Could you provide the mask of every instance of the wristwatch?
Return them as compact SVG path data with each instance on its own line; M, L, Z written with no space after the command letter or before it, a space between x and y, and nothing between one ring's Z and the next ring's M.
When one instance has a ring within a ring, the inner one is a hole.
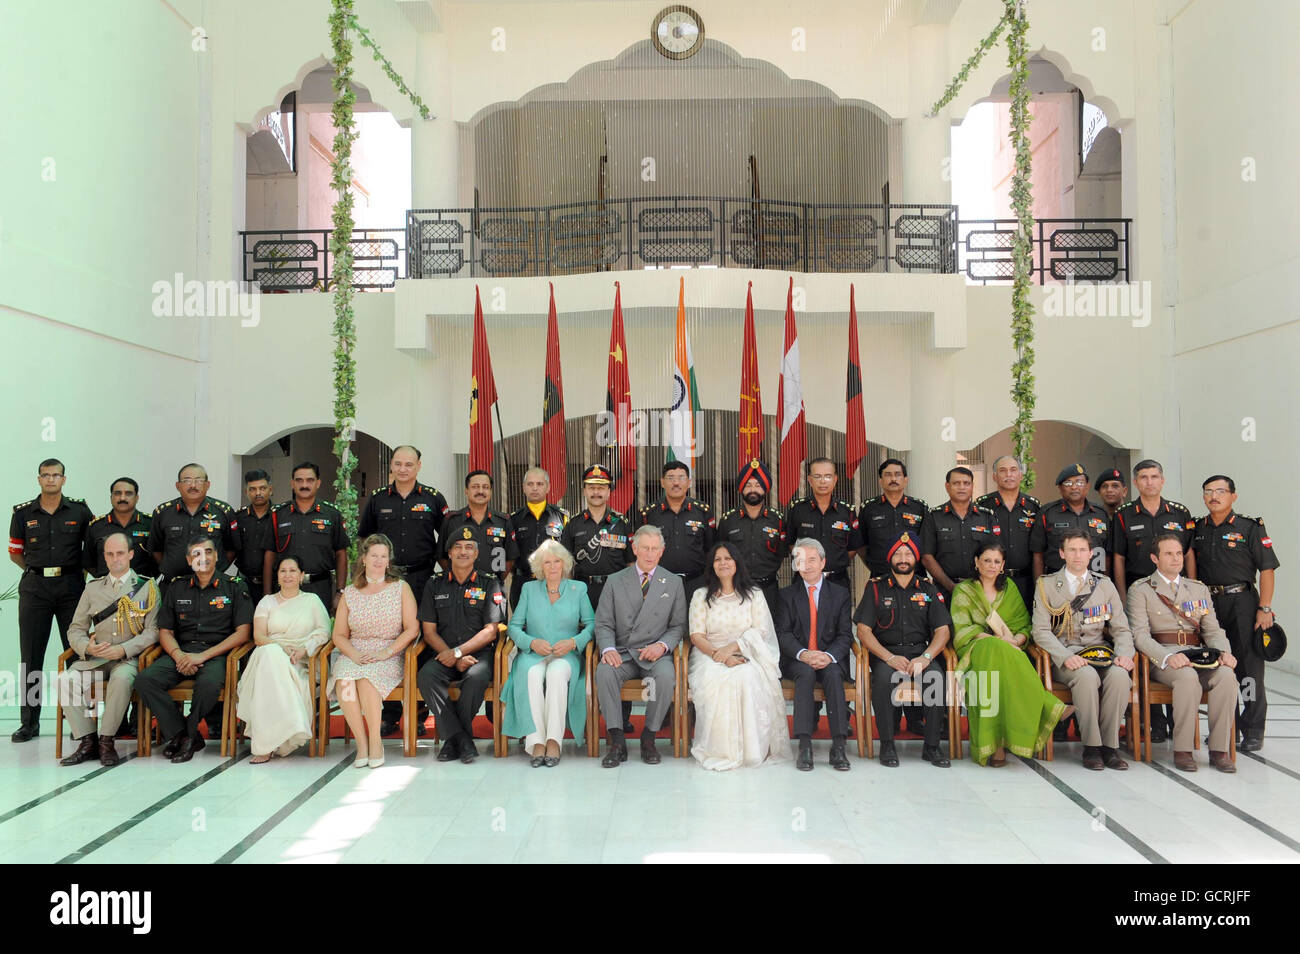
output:
M1269 613L1273 612L1272 611L1271 606L1261 604L1257 607L1258 611Z
M454 650L454 658L458 660L463 657L462 650L457 646Z
M928 661L932 661L933 657L928 651L923 653L923 657Z

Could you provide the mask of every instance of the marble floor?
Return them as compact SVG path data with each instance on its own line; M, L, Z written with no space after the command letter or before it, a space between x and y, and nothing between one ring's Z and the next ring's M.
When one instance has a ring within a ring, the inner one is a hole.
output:
M899 769L859 760L851 744L852 771L834 773L826 763L828 742L816 742L817 768L800 774L791 762L719 774L704 771L691 759L666 758L656 767L640 763L634 741L629 763L611 771L567 745L559 767L532 769L514 745L504 761L485 756L472 765L434 762L431 745L422 742L418 758L403 759L398 741L387 743L387 763L379 769L353 769L351 750L336 740L323 760L300 755L254 767L243 744L239 759L222 759L213 745L183 766L155 757L129 758L111 770L92 762L68 769L55 762L52 720L35 742L15 746L6 740L16 722L0 726L0 855L5 862L158 863L521 862L1057 862L1149 863L1300 862L1300 678L1275 669L1269 672L1270 720L1263 753L1239 756L1235 777L1208 768L1189 776L1172 770L1170 745L1156 746L1155 765L1134 763L1126 773L1084 771L1076 743L1057 747L1055 761L1012 760L1004 769L981 768L966 759L943 771L920 761L920 742L901 743Z

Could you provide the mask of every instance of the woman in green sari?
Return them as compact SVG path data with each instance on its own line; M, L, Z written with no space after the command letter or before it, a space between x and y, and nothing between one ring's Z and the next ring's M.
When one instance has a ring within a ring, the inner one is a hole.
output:
M974 562L978 577L959 582L953 590L951 605L955 651L958 655L957 673L965 684L972 759L997 768L1005 764L1007 751L1029 758L1044 746L1055 725L1073 709L1045 690L1024 648L1032 621L1016 586L1008 584L1004 571L1004 551L999 543L986 543L978 549Z

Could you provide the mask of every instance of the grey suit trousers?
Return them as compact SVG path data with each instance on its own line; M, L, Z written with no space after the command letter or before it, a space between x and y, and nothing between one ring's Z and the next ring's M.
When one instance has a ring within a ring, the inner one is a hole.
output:
M620 695L623 684L630 679L654 679L647 707L645 727L656 732L661 729L671 709L675 686L674 658L672 652L666 652L653 663L643 663L634 650L633 659L613 668L598 659L595 675L596 687L600 710L608 728L621 727L624 722Z
M1172 707L1174 719L1173 751L1192 752L1198 727L1198 711L1203 690L1208 693L1209 749L1215 752L1229 752L1230 734L1234 729L1237 701L1237 683L1232 670L1221 667L1210 670L1200 670L1190 666L1177 669L1160 669L1158 663L1152 662L1150 668L1150 679L1172 687L1174 698Z
M1118 730L1130 701L1132 683L1129 673L1115 664L1102 670L1088 665L1072 671L1053 663L1053 681L1070 688L1077 721L1084 745L1090 747L1104 746L1118 749Z

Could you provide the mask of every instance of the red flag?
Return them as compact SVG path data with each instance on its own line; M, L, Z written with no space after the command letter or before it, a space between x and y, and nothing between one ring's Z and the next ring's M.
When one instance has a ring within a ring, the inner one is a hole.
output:
M485 470L491 473L494 454L491 408L498 401L490 359L478 287L476 286L476 299L473 340L470 415L470 446L468 462L468 470Z
M854 290L851 283L846 398L846 480L852 480L862 459L866 454L867 449L862 391L862 384Z
M780 503L785 506L797 492L800 484L802 464L807 454L805 415L800 378L799 352L793 306L793 280L791 276L785 318L785 334L778 397L778 429L780 436L778 495Z
M752 303L752 282L750 282L747 297L743 338L741 379L739 403L738 451L737 464L742 468L749 460L760 457L763 438L763 421Z
M606 449L613 481L609 506L619 513L627 514L634 502L634 478L636 466L635 450L629 442L630 387L619 282L615 282L616 290L607 367L607 428L612 425L612 439L606 439Z
M550 292L544 389L541 464L550 477L549 503L557 504L564 498L567 488L567 448L558 327L553 285L549 282Z

